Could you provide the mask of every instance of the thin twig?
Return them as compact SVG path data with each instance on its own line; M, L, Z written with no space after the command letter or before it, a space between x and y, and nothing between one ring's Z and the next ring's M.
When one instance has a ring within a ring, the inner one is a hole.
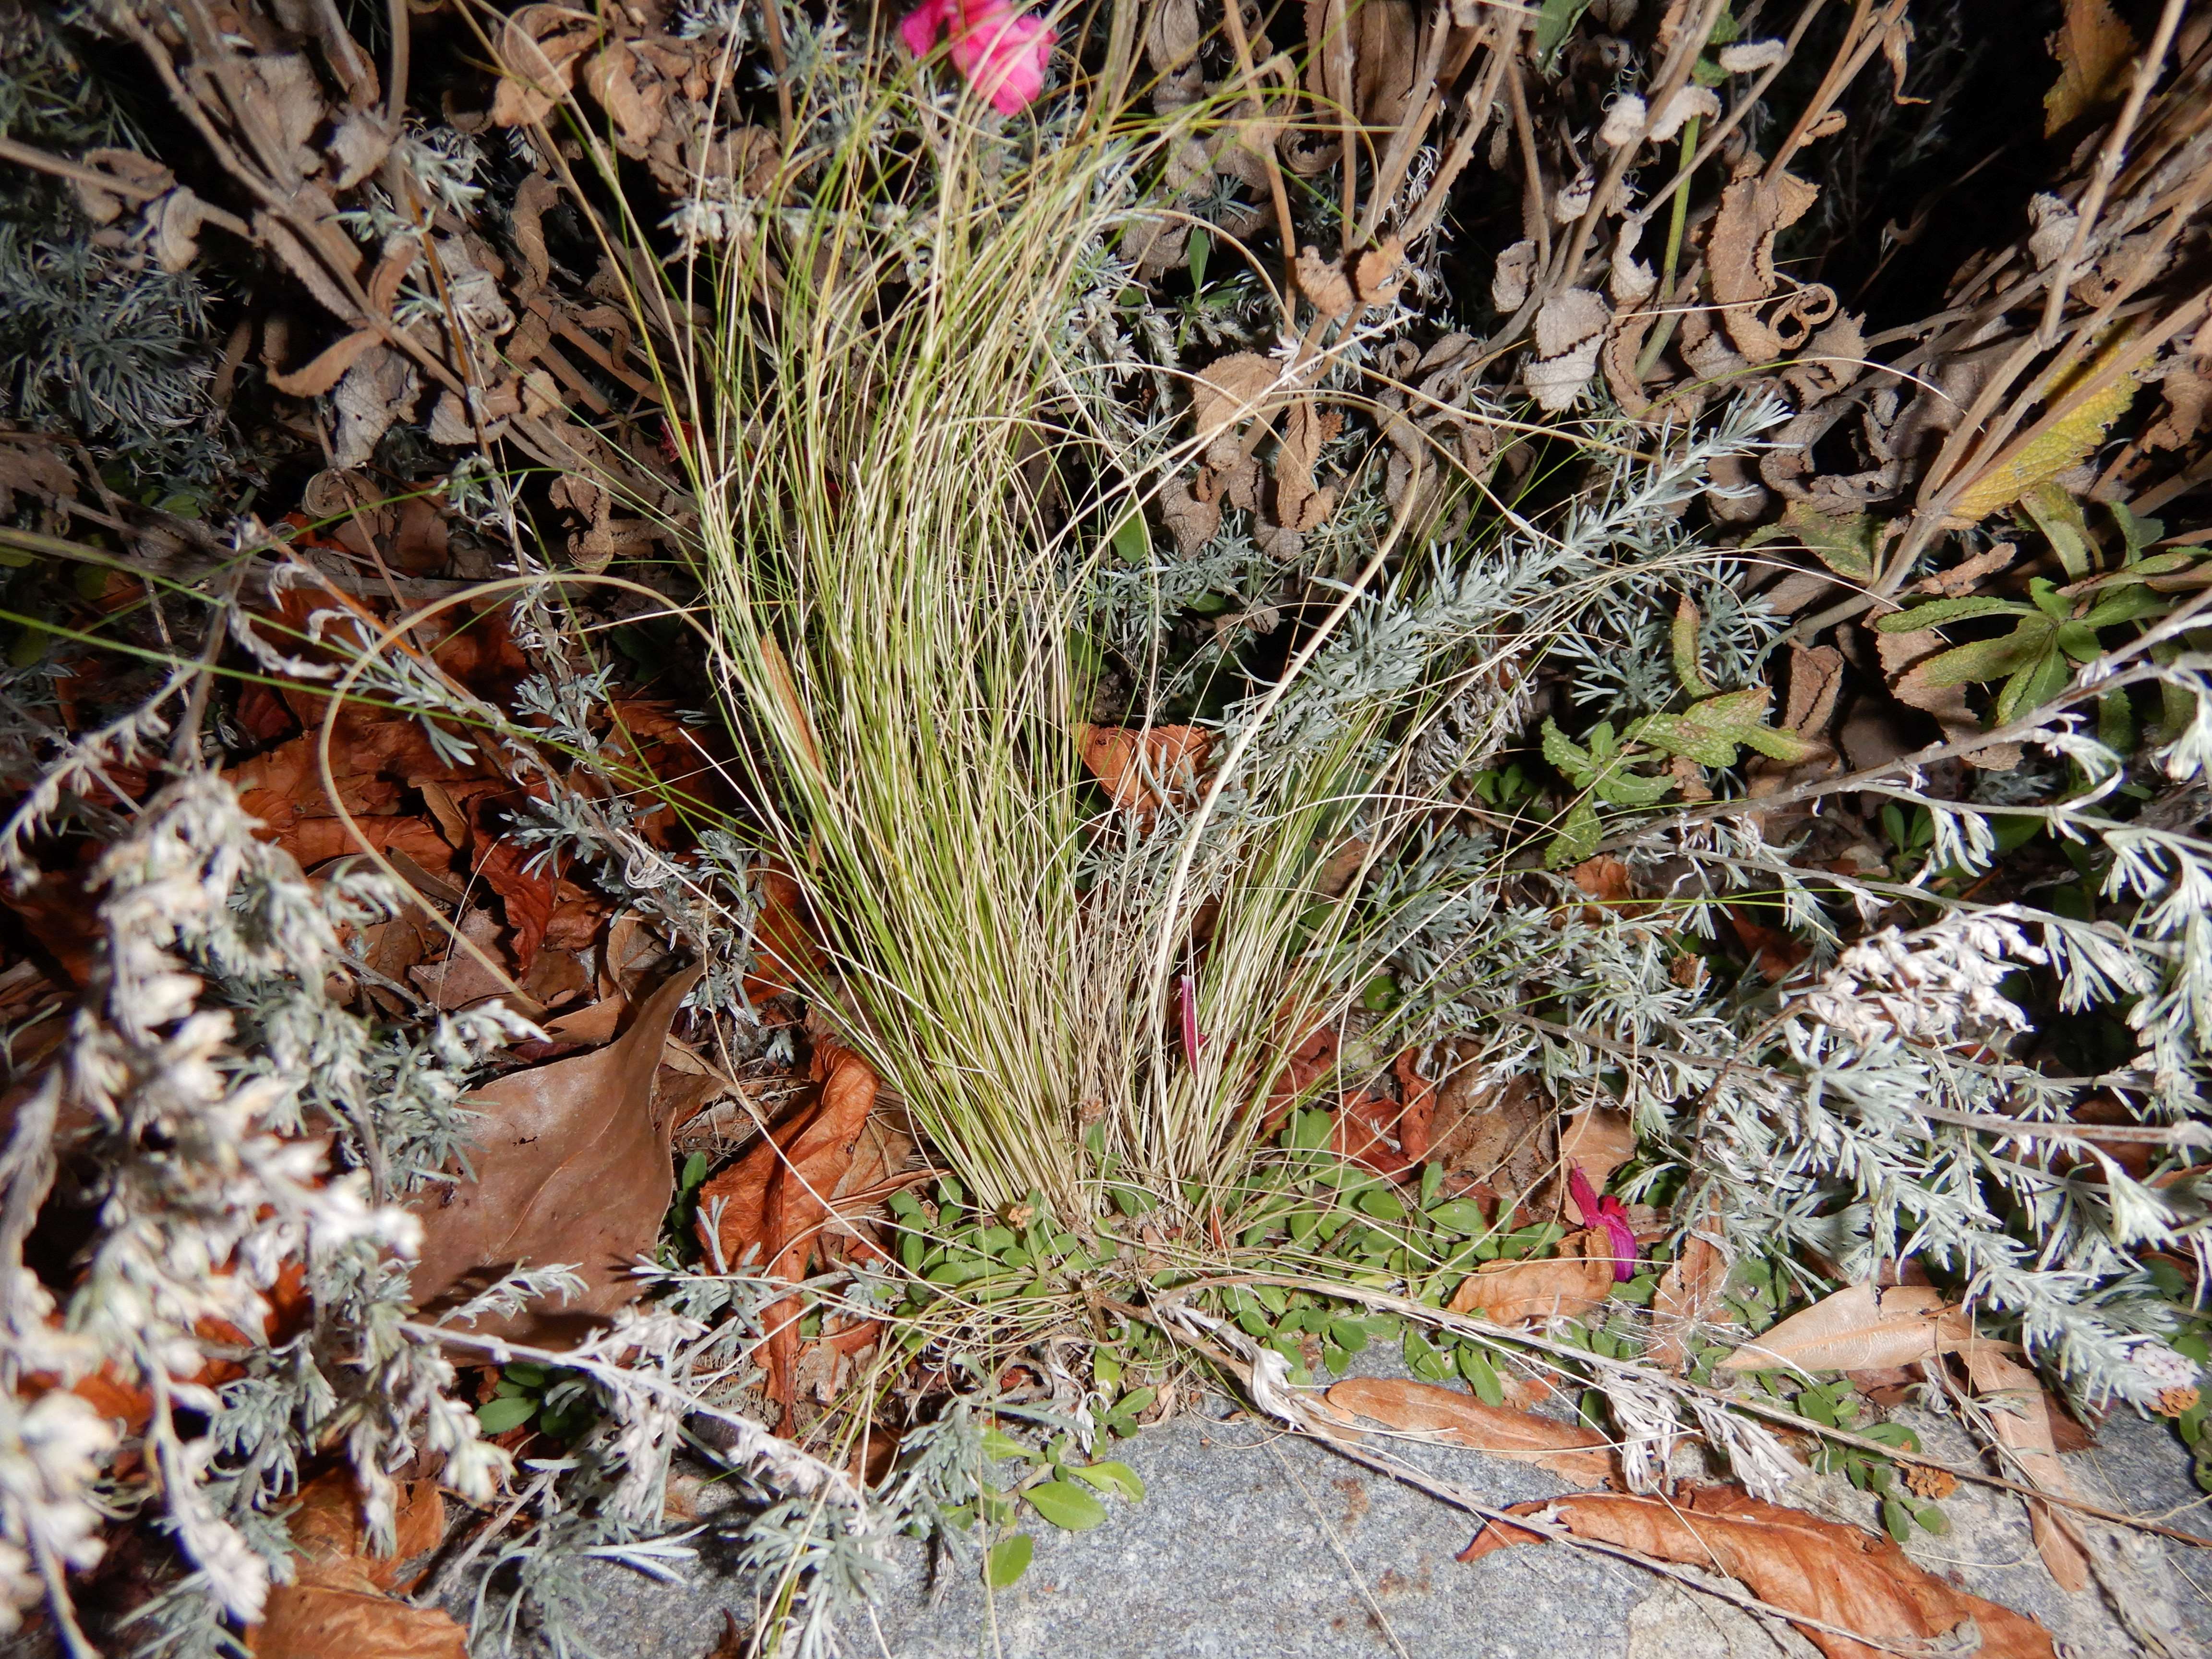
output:
M1297 290L1295 270L1297 252L1295 224L1273 139L1257 147L1267 173L1280 241L1284 272L1282 301L1287 319L1291 314ZM1266 132L1267 100L1265 88L1257 74L1241 14L1242 0L1225 0L1224 13L1243 89L1255 101L1257 110L1256 125Z

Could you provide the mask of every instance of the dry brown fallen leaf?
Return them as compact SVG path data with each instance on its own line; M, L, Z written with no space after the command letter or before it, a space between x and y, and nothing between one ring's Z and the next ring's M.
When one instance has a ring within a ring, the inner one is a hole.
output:
M1703 1234L1692 1232L1658 1283L1654 1299L1655 1340L1646 1356L1650 1362L1678 1375L1687 1363L1686 1334L1692 1327L1711 1321L1721 1304L1731 1265L1724 1253Z
M2050 49L2061 65L2059 76L2045 95L2045 137L2054 136L2081 118L2108 105L2118 102L2126 94L2136 47L2133 34L2106 0L2066 0L2061 28L2049 39Z
M1718 1368L1729 1372L1789 1366L1805 1370L1860 1370L1904 1365L1960 1349L1972 1340L1973 1330L1965 1314L1930 1286L1905 1285L1884 1288L1863 1285L1845 1287L1785 1320L1737 1349Z
M1605 1437L1591 1430L1504 1407L1492 1407L1460 1390L1424 1382L1395 1379L1353 1378L1333 1385L1325 1395L1329 1404L1401 1431L1436 1434L1447 1441L1513 1462L1533 1463L1584 1486L1601 1486L1613 1474L1613 1458Z
M1964 1592L1911 1562L1892 1540L1752 1498L1734 1486L1686 1488L1674 1497L1578 1496L1512 1505L1507 1514L1547 1516L1577 1537L1608 1541L1653 1559L1724 1573L1777 1607L1877 1639L1882 1649L1807 1625L1796 1626L1829 1659L1877 1659L1887 1650L1919 1650L1929 1639L1947 1637L1971 1617L1981 1632L1980 1659L2055 1659L2051 1636L2034 1620ZM1459 1558L1470 1562L1498 1548L1540 1539L1534 1532L1492 1521Z
M271 1588L263 1623L246 1632L246 1651L262 1659L465 1659L465 1632L444 1609L416 1607L388 1594L402 1563L438 1546L445 1528L444 1504L434 1481L416 1481L404 1487L397 1516L397 1550L388 1559L368 1555L351 1480L342 1471L323 1475L301 1491L300 1508L288 1520L291 1540L301 1553L295 1583Z
M561 1346L577 1340L637 1292L631 1264L653 1247L672 1194L669 1124L655 1107L653 1084L671 1024L699 969L676 973L645 1001L623 1036L605 1048L499 1078L464 1100L466 1109L483 1115L472 1129L479 1148L470 1155L477 1179L432 1188L412 1201L424 1224L424 1247L413 1274L417 1303L460 1299L516 1264L576 1263L587 1289L565 1305L539 1304L507 1320L479 1322L477 1333Z
M1580 1169L1595 1189L1601 1193L1613 1173L1637 1153L1637 1137L1628 1114L1621 1111L1589 1108L1563 1115L1559 1123L1559 1156L1566 1165Z
M1078 732L1083 760L1117 807L1150 813L1169 799L1184 797L1194 788L1197 775L1205 767L1212 740L1210 733L1189 726L1155 726L1140 729L1086 726Z
M818 1101L756 1145L745 1156L705 1183L698 1195L697 1227L702 1244L732 1265L756 1249L769 1279L798 1281L839 1218L835 1201L853 1170L878 1094L878 1078L864 1060L825 1039L817 1044L812 1070L821 1087ZM763 1352L770 1395L782 1406L787 1428L796 1393L799 1304L786 1299L765 1311Z
M1486 1263L1461 1283L1449 1304L1452 1312L1480 1315L1503 1325L1527 1322L1554 1316L1574 1317L1606 1302L1615 1282L1613 1261L1608 1255L1586 1255L1584 1250L1603 1248L1601 1238L1595 1244L1588 1232L1577 1232L1561 1240L1559 1258L1539 1261Z
M2033 1371L1981 1343L1965 1348L1963 1355L1974 1392L1990 1404L1991 1427L1999 1443L2008 1449L2022 1479L2057 1497L2076 1495L2055 1446L2051 1403ZM2081 1535L2070 1516L2031 1498L2028 1506L2033 1535L2042 1559L2056 1583L2070 1593L2079 1593L2089 1587L2088 1558Z

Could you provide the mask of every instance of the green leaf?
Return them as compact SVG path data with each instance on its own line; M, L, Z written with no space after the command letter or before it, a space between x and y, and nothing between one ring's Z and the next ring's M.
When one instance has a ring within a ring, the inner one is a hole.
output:
M2046 578L2032 578L2029 584L2030 599L2036 609L2056 623L2063 623L2073 617L2073 605L2071 599L2059 592L2055 585Z
M1072 1481L1060 1480L1044 1482L1024 1489L1023 1494L1045 1521L1068 1531L1086 1531L1103 1524L1109 1516L1103 1504L1085 1487Z
M2132 584L2120 588L2098 603L2081 620L2081 625L2093 630L2130 623L2148 617L2165 614L2172 608L2173 600L2143 584Z
M1401 1342L1401 1356L1407 1368L1416 1378L1432 1382L1443 1382L1452 1374L1450 1359L1439 1351L1418 1331L1407 1329Z
M1875 622L1876 630L1887 633L1912 632L1993 615L2033 616L2037 614L2033 605L1984 596L1936 600L1908 611L1892 613Z
M2137 516L2124 503L2114 501L2105 504L2107 510L2121 531L2126 547L2126 563L2136 564L2144 548L2160 540L2166 533L2164 521L2157 518Z
M1071 1472L1097 1490L1110 1492L1131 1501L1140 1501L1146 1492L1142 1480L1130 1466L1120 1461L1109 1460L1075 1468Z
M545 1364L535 1362L518 1361L507 1364L501 1370L502 1381L512 1382L529 1389L541 1389L550 1378L550 1371Z
M2053 649L2042 653L2012 675L1998 694L1994 710L1996 723L2002 726L2039 707L2057 695L2072 678L2071 668L2064 656Z
M2051 544L2069 579L2080 579L2090 574L2096 544L2087 524L2081 502L2054 481L2047 481L2024 492L2019 503Z
M1917 1506L1914 1510L1914 1520L1923 1529L1934 1535L1941 1536L1948 1535L1951 1529L1948 1516L1939 1506L1932 1502Z
M1953 647L1923 661L1909 671L1917 684L1934 689L1970 683L1985 683L2008 676L2045 653L2056 625L2039 615L2031 613L2010 635Z
M2101 653L2095 631L2084 622L2071 620L2059 623L2054 633L2054 641L2062 652L2077 662L2085 663L2095 660Z
M1432 1224L1439 1230L1459 1237L1473 1237L1486 1231L1488 1224L1480 1206L1471 1200L1454 1199L1433 1206L1426 1212Z
M1686 594L1680 597L1670 631L1674 672L1680 686L1692 697L1703 698L1713 695L1713 688L1704 679L1699 666L1698 635L1701 619L1696 603Z
M1847 580L1859 585L1872 582L1876 574L1878 551L1884 538L1885 525L1869 514L1843 516L1823 513L1805 501L1790 503L1781 520L1747 538L1741 545L1747 550L1768 542L1796 540L1815 555L1832 572Z
M994 1427L986 1427L981 1435L981 1449L986 1458L994 1461L1018 1458L1032 1462L1036 1461L1037 1454Z
M1116 1415L1126 1415L1133 1419L1151 1407L1154 1402L1158 1392L1152 1387L1141 1387L1124 1395L1115 1403L1114 1411Z
M984 1571L985 1583L994 1590L1008 1589L1020 1579L1030 1564L1034 1555L1034 1540L1028 1534L1015 1534L994 1546L986 1555Z
M1194 290L1203 289L1212 241L1209 230L1202 224L1192 228L1187 241L1188 254L1187 260Z
M1565 735L1553 720L1547 717L1541 725L1542 752L1547 762L1579 785L1593 775L1596 769L1590 752Z
M1476 1395L1484 1403L1494 1407L1503 1405L1504 1396L1502 1382L1486 1352L1480 1346L1463 1342L1457 1351L1457 1363L1461 1373Z
M1766 687L1759 686L1708 697L1679 715L1658 714L1644 717L1632 730L1638 739L1708 766L1724 767L1735 764L1740 747L1748 747L1793 764L1818 753L1818 745L1796 733L1778 731L1766 725L1765 716L1771 694Z
M1645 717L1631 728L1635 737L1670 754L1684 756L1705 766L1726 767L1734 764L1737 756L1737 744L1698 723L1692 718L1692 714L1658 714Z
M1386 1187L1377 1187L1362 1194L1358 1200L1358 1206L1367 1214L1377 1219L1391 1223L1403 1219L1407 1213L1405 1206L1395 1192Z
M1590 3L1590 0L1545 0L1536 22L1534 44L1538 62L1547 74L1552 70L1556 54Z
M1881 1504L1881 1516L1885 1528L1897 1543L1901 1545L1908 1541L1911 1533L1914 1516L1912 1511L1903 1501L1893 1497L1883 1498Z
M1593 786L1597 797L1610 805L1632 809L1656 805L1674 787L1674 780L1666 776L1648 777L1613 769L1598 776Z
M991 1264L981 1257L956 1255L930 1271L926 1276L927 1282L950 1287L957 1286L992 1271Z
M1556 869L1581 863L1592 855L1603 837L1603 828L1593 802L1587 796L1577 801L1563 821L1544 854L1547 869Z
M499 1396L487 1401L476 1408L481 1431L489 1436L500 1434L529 1421L538 1412L539 1401L534 1395Z
M1439 1192L1445 1175L1444 1167L1441 1163L1431 1161L1424 1164L1421 1174L1419 1201L1424 1206L1432 1203Z

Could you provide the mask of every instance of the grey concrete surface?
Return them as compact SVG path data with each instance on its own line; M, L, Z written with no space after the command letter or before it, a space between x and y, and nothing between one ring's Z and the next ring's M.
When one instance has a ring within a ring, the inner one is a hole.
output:
M933 1575L917 1548L899 1559L873 1620L840 1629L837 1651L884 1659L1802 1659L1814 1651L1796 1632L1622 1563L1554 1545L1513 1548L1463 1567L1452 1559L1471 1534L1465 1518L1425 1496L1216 1402L1117 1447L1148 1487L1142 1503L1108 1498L1109 1523L1081 1534L1032 1523L1036 1558L1019 1584L988 1594L973 1569L948 1561ZM2078 1659L2151 1652L2186 1659L2212 1646L2212 1553L2104 1528L2092 1530L2101 1588L2070 1597L2055 1586L2035 1555L2024 1510L2011 1495L1967 1486L1944 1502L1954 1531L1912 1542L1915 1559L1974 1592L2039 1618ZM753 1596L701 1537L702 1557L678 1588L611 1565L593 1569L596 1600L579 1634L604 1659L705 1659L727 1627L725 1608L750 1626ZM2095 1450L2068 1459L2084 1498L2212 1535L2212 1519L2166 1425L2115 1417ZM1410 1455L1441 1475L1500 1504L1559 1492L1556 1477L1468 1452L1423 1447ZM1870 1522L1872 1504L1838 1478L1806 1476L1789 1501L1838 1519ZM1954 1425L1922 1415L1912 1419L1930 1452L1972 1463L1969 1445Z

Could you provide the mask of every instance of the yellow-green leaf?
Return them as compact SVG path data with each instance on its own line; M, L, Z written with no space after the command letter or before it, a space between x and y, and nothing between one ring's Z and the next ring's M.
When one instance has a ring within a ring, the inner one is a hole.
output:
M1130 1466L1121 1461L1108 1460L1088 1466L1074 1468L1072 1472L1086 1483L1102 1492L1109 1492L1133 1501L1142 1500L1146 1489L1142 1480Z
M2087 384L2129 344L2124 336L2051 394L2053 408L2065 408L2063 417L1973 480L1949 505L1950 517L1974 523L2020 501L2025 494L2081 462L2099 447L2111 426L2129 409L2140 388L2133 370L2094 393L2082 398L2074 388Z
M2089 574L2094 545L2080 500L2053 482L2045 482L2022 492L2020 504L2051 544L2069 579L2078 579Z
M1813 553L1834 574L1854 583L1870 583L1877 571L1877 554L1885 536L1885 525L1871 514L1838 515L1822 512L1806 501L1791 501L1780 521L1763 529L1744 541L1746 550L1768 542L1796 540Z
M1688 595L1681 596L1671 628L1671 641L1675 672L1681 688L1695 698L1711 696L1713 688L1703 678L1699 666L1698 635L1701 621L1699 609Z

